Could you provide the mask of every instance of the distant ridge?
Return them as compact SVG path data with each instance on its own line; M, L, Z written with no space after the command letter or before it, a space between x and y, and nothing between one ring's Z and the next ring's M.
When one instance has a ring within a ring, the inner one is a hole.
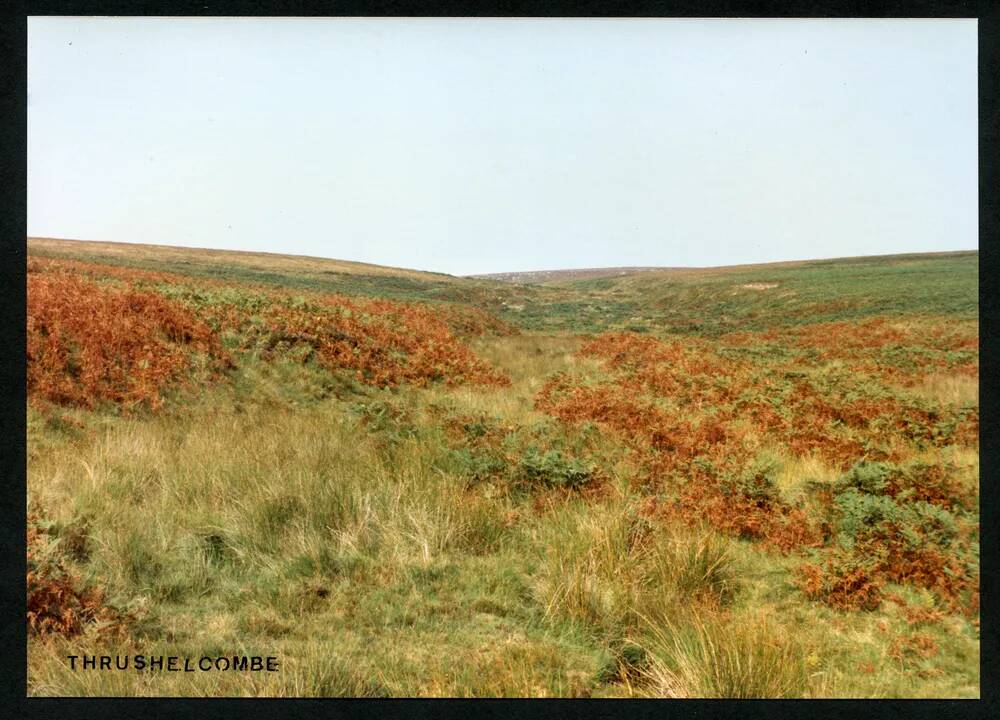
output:
M651 266L649 267L622 267L534 271L479 274L467 276L473 278L525 284L539 283L550 281L589 279L595 278L625 276L638 273L682 269L670 267Z
M659 272L683 272L688 273L721 272L755 268L760 269L771 269L871 261L919 259L929 257L953 257L971 255L978 255L978 249L966 250L892 254L888 255L853 256L738 264L725 266L629 266L597 268L546 270L475 274L464 277L520 284L534 284L555 283L580 280L628 276L637 274Z

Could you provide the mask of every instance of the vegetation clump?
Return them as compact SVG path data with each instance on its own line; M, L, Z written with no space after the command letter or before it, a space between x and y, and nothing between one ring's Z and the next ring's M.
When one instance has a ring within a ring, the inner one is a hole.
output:
M505 326L481 311L450 308L441 315L429 306L380 300L353 300L342 296L324 295L309 299L268 290L254 292L218 284L196 289L163 283L171 277L108 266L101 282L102 266L55 260L33 261L29 266L28 295L28 394L35 400L91 407L102 400L130 409L143 405L156 409L163 405L162 389L184 379L197 364L196 356L205 357L214 376L235 366L232 354L222 346L223 335L228 336L231 349L258 352L269 358L292 355L302 362L314 360L330 371L351 373L357 381L379 387L394 387L404 383L422 386L435 382L504 387L510 380L476 356L450 331L449 318L467 333L506 332Z
M513 488L579 490L600 478L592 451L586 447L585 438L573 443L557 429L545 424L526 427L517 427L500 423L496 419L483 416L450 415L444 421L453 445L450 455L459 472L473 484L499 479Z
M808 565L801 570L803 588L809 596L824 600L837 607L875 609L881 601L881 587L888 582L910 584L934 591L945 606L973 611L978 604L978 523L967 510L958 509L968 504L968 496L939 469L932 470L922 463L903 468L890 464L860 462L835 483L832 506L835 545L828 550L824 566Z
M115 403L127 410L143 406L156 408L162 405L164 387L184 380L195 364L195 354L206 356L215 370L225 369L232 360L222 348L217 335L187 309L152 292L100 284L66 272L38 272L29 266L27 316L27 378L29 398L38 401L89 407L101 402Z
M128 614L107 603L104 591L97 587L85 584L69 569L61 537L52 536L53 524L34 513L29 513L27 540L27 625L30 633L43 636L53 634L65 636L79 635L89 628L104 638L123 638L128 636L130 619Z

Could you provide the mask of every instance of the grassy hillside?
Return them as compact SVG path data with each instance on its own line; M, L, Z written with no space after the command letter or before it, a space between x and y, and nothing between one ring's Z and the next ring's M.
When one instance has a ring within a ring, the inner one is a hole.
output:
M81 261L132 269L174 274L233 284L406 300L443 301L467 301L474 298L480 305L489 303L489 291L500 284L493 282L478 282L438 273L423 272L352 262L276 254L194 249L124 243L107 243L28 238L29 254L35 257ZM532 295L532 290L507 290L513 296Z
M455 279L450 275L332 259L292 255L191 248L133 243L121 243L71 240L47 238L28 238L29 251L36 256L59 257L135 267L142 267L201 275L218 276L252 280L258 274L268 277L294 276L300 280L321 278L325 275L353 275L406 278L416 281L433 282L444 282Z
M852 320L881 315L949 314L964 318L976 318L978 309L978 252L876 257L706 269L645 270L620 276L546 281L539 289L538 303L528 303L519 313L500 307L500 315L532 328L595 332L610 328L647 332L661 331L713 335L732 330L759 330L775 326L839 320Z
M857 697L979 697L978 397L977 253L876 258L705 270L651 272L529 286L276 256L33 241L29 245L29 693L36 695ZM277 655L279 673L71 671L65 656L86 653L200 656Z
M35 256L73 259L245 284L403 300L470 304L525 329L559 332L596 332L618 330L716 335L731 330L758 330L779 325L857 319L882 315L950 314L966 319L978 317L978 252L907 255L699 269L642 270L622 276L558 280L540 284L516 284L483 278L461 278L338 261L267 254L196 250L156 246L29 239L29 252Z

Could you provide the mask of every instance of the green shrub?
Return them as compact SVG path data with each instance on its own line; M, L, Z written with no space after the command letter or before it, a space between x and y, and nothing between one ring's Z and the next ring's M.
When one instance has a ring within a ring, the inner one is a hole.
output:
M909 492L899 492L896 497L860 491L853 486L836 494L834 502L836 528L840 545L848 549L861 542L876 541L901 543L906 550L916 550L929 547L948 549L959 534L958 520L953 513L939 505L920 500L909 502ZM854 473L850 474L850 481L881 491L887 486L885 468L866 468Z
M856 464L837 480L835 491L840 492L852 489L865 493L876 495L882 494L888 486L890 478L899 472L898 468L888 463L861 461Z
M503 477L508 468L506 460L502 457L489 452L475 451L465 448L449 451L449 459L456 469L457 473L467 479L470 484L476 484L490 479Z
M755 460L753 464L731 479L730 485L733 490L761 506L767 506L778 499L777 476L781 468L780 462L775 458L767 454L762 454Z
M919 501L908 505L907 522L903 527L903 535L906 539L908 548L914 550L929 544L942 548L949 548L958 535L958 526L955 516L947 510L930 503Z
M592 479L593 469L575 458L568 457L558 450L551 450L541 453L537 448L529 447L521 458L518 465L518 473L521 480L530 485L550 486L576 488L583 486Z
M852 489L837 495L835 501L838 538L842 546L850 548L860 541L872 536L891 535L894 529L904 522L904 510L890 497L859 492Z

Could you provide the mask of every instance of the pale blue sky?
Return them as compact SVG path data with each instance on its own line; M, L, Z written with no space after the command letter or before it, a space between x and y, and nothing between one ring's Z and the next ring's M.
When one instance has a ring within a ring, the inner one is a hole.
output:
M158 19L31 18L28 39L28 229L32 235L306 254L461 274L522 270L631 265L699 266L978 247L976 24L974 20Z

